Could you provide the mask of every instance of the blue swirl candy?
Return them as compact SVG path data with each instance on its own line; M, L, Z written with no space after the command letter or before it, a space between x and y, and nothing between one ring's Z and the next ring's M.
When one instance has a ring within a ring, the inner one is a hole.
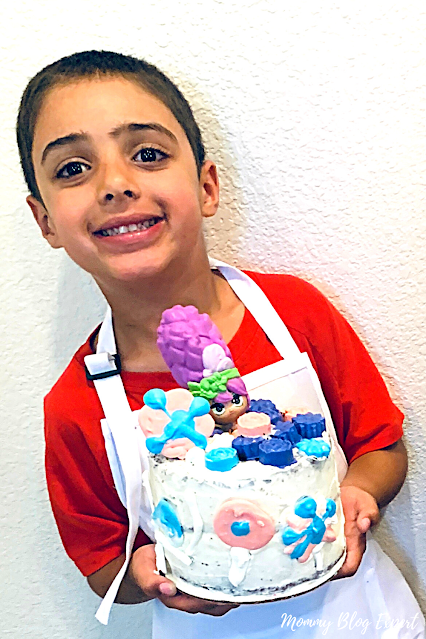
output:
M228 447L229 448L222 447L224 448L215 448L205 454L205 465L210 470L224 472L229 471L239 463L237 452L234 448Z

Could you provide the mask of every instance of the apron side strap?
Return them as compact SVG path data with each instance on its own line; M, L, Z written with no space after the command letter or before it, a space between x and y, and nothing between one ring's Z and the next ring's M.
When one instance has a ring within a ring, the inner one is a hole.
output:
M127 507L129 522L129 528L126 541L125 562L112 583L101 604L96 616L101 623L107 624L111 607L114 601L131 558L134 541L139 527L139 515L142 502L142 471L148 467L148 460L147 451L142 449L139 442L139 429L129 405L122 380L114 360L109 353L99 353L85 357L86 367L94 378L93 382L97 392L116 447L118 457L122 465L125 485L125 503ZM103 375L110 371L110 376Z
M111 608L114 601L131 559L134 542L137 534L139 523L139 511L141 499L142 483L142 475L140 471L140 465L137 463L124 464L126 479L126 499L128 506L129 528L126 541L125 556L125 560L123 565L113 581L102 601L95 616L101 624L107 625ZM138 455L138 449L133 446L133 452ZM130 467L133 472L129 472Z

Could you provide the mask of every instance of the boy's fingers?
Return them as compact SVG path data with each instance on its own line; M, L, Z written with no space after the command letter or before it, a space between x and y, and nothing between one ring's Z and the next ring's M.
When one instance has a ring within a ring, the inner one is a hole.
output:
M236 604L218 603L213 601L203 600L179 592L176 596L172 597L162 596L159 597L163 604L170 608L177 609L192 614L202 613L214 616L222 616L232 609L239 606Z
M200 612L219 617L238 605L235 604L217 603L212 601L204 600L193 597L177 591L175 584L170 580L158 573L156 566L156 561L154 545L150 544L139 548L134 552L129 570L133 579L149 598L158 598L162 603L168 607L185 611L194 614Z
M366 546L365 535L360 532L357 525L347 523L345 526L345 532L347 548L346 551L346 558L344 564L338 572L336 578L348 577L354 575L360 564Z

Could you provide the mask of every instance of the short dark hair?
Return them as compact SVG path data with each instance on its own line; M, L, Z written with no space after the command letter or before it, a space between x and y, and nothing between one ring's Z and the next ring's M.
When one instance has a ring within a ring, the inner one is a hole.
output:
M35 126L44 100L49 91L57 86L64 85L79 79L121 76L140 85L143 89L158 99L170 110L185 132L193 152L199 177L205 157L205 151L200 130L188 102L175 84L154 65L138 58L114 52L93 50L76 53L65 57L45 67L31 79L24 92L21 101L17 119L17 140L19 149L21 164L26 182L32 195L43 202L36 182L32 156Z

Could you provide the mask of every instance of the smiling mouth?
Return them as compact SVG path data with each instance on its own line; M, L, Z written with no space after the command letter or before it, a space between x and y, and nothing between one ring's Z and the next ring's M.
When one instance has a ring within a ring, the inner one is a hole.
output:
M165 216L155 216L142 222L136 223L131 223L127 225L121 225L97 231L93 234L102 237L108 237L127 234L132 233L145 231L165 219Z

